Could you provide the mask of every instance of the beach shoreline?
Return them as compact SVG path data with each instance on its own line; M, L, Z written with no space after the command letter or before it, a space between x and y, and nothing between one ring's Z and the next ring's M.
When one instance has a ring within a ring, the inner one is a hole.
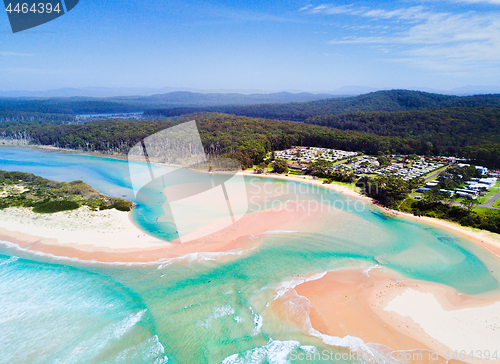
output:
M457 234L475 242L495 255L500 256L500 235L486 230L472 228L463 226L457 223L446 220L422 216L417 216L407 213L391 209L381 206L372 199L358 192L352 187L334 184L325 184L320 180L309 178L303 178L292 176L255 174L245 170L244 175L266 178L272 178L287 181L293 181L311 184L341 193L348 196L360 199L371 204L383 212L392 216L407 219L411 221L422 223L423 222Z
M414 221L426 223L443 229L452 232L472 241L491 252L493 254L500 257L500 235L486 230L477 229L463 226L457 223L451 221L434 218L423 216L419 217L408 213L390 210L396 216Z
M254 214L250 218L255 229L241 227L250 219L245 218L238 222L237 232L224 230L203 240L203 246L195 243L186 245L181 250L178 243L173 247L168 243L148 235L135 226L127 214L113 210L113 220L117 226L107 225L108 232L104 231L103 235L85 239L85 235L90 236L96 224L90 229L85 229L81 232L79 240L69 239L65 236L61 236L60 231L53 229L49 232L44 230L42 235L37 229L31 231L22 215L18 216L19 221L24 220L24 224L16 225L16 219L9 218L10 224L0 223L0 227L9 230L9 234L0 234L0 240L9 241L13 240L38 242L29 246L31 250L41 249L66 256L84 257L106 261L118 257L127 261L155 261L165 257L171 258L183 253L231 251L253 245L249 240L248 236L272 230L269 216L265 217L264 228ZM384 213L396 217L416 222L430 224L462 236L500 257L500 235L483 230L469 228L444 220L426 217L419 217L405 213L388 209L378 205L370 198L361 194L349 185L326 184L320 179L292 176L265 174L255 174L248 170L241 173L246 176L262 179L269 178L308 184L337 192L358 199L364 203L370 203ZM46 146L31 146L27 148L37 148L56 151L113 158L124 160L127 156L120 154L106 154L99 152L94 153L70 150ZM291 218L282 216L277 221L276 226ZM31 235L31 239L25 236L22 240L19 234ZM116 229L122 230L121 235L116 235ZM98 213L106 216L106 211ZM101 223L100 219L96 219L95 223ZM88 240L92 240L92 245L88 244ZM65 224L72 224L67 219ZM220 235L227 235L223 240ZM105 240L106 244L98 245ZM62 213L70 216L72 213ZM109 256L102 256L105 252ZM247 240L243 245L242 240ZM6 211L0 210L0 214ZM267 215L263 211L261 215Z
M495 346L500 338L500 332L497 327L500 323L500 299L498 295L486 298L480 298L460 294L450 287L435 283L405 278L393 271L380 267L373 267L369 269L350 269L333 271L303 279L299 284L290 286L286 292L282 289L271 304L271 309L282 320L290 323L304 332L317 337L327 344L335 346L343 342L347 343L346 337L353 337L362 340L364 344L351 345L350 350L361 351L366 358L383 348L384 355L390 355L394 358L405 358L407 363L420 363L424 362L445 363L447 359L460 359L460 352L466 349L468 355L471 350L479 351L496 350ZM450 361L448 363L482 363L495 362L476 358L465 358L462 354L462 360ZM414 359L418 357L407 353L420 353L425 360L421 361Z
M27 252L48 254L52 256L106 263L136 263L159 262L167 260L181 260L185 256L199 255L200 260L205 260L210 256L222 259L242 254L253 249L259 245L261 240L259 236L275 230L286 229L288 225L296 220L314 219L317 215L295 208L293 202L288 209L273 210L269 209L247 213L232 225L191 241L182 243L178 239L169 242L150 236L136 226L130 219L130 213L114 210L92 211L87 207L81 207L76 210L59 212L51 214L37 214L32 212L30 208L17 207L0 210L0 243L5 242L12 244Z

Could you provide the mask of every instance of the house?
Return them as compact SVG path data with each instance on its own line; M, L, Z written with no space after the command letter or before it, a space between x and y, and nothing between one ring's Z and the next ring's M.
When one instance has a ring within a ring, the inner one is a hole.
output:
M477 198L477 192L473 190L467 189L456 189L455 191L458 196L462 196L469 195L475 198L476 196Z
M489 174L488 173L488 169L485 167L479 166L475 166L476 169L480 170L483 175Z
M443 189L441 189L438 191L442 194L449 195L447 196L453 197L455 195L455 191Z
M471 197L474 199L477 197L476 195L469 193L461 191L458 191L456 192L457 196L464 197L470 196Z

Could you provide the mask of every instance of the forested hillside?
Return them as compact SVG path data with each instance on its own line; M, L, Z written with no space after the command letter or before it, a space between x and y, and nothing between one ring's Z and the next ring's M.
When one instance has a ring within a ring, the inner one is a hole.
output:
M148 106L152 104L161 105L165 107L171 107L182 106L201 107L223 105L245 105L265 103L280 103L305 102L323 99L328 99L335 96L328 94L294 93L284 92L265 94L256 93L252 94L226 93L198 93L183 91L177 91L168 93L148 96L144 96L114 97L109 99L110 101L121 102L132 102L136 104Z
M261 161L267 151L285 149L295 145L325 147L364 152L368 154L385 153L450 154L474 158L479 163L494 167L500 165L500 145L497 138L498 134L496 121L485 130L492 133L489 137L485 137L486 143L479 137L468 142L467 137L451 134L447 137L447 131L443 129L443 135L434 137L430 134L426 136L411 135L409 131L402 130L400 136L381 136L361 130L341 130L323 126L300 123L253 118L214 113L203 113L168 119L146 120L110 120L90 122L83 124L41 124L36 122L10 125L4 127L4 123L0 123L0 137L12 138L21 135L32 144L50 145L63 148L78 149L89 151L118 152L126 154L131 146L150 135L183 121L196 120L207 153L214 156L229 156L240 160L244 166L250 166ZM472 129L472 135L480 132ZM407 122L413 122L410 117Z
M368 113L355 113L339 115L328 115L310 118L306 121L312 124L326 126L342 130L355 130L385 136L395 136L405 138L419 139L427 143L429 152L435 155L457 155L476 160L480 163L496 168L500 167L500 108L450 108L444 109L388 113L384 112Z
M463 97L432 94L421 92L401 90L381 91L350 98L332 99L303 103L243 106L239 107L220 107L206 109L253 117L265 117L274 119L303 121L305 123L324 126L341 130L349 130L376 134L380 136L387 136L418 140L423 146L413 152L423 154L462 156L493 168L500 168L500 95L483 95ZM189 108L149 111L148 115L167 115L172 116L189 112Z
M303 102L328 98L332 98L330 94L290 93L285 92L268 94L252 94L248 95L233 93L228 94L214 93L171 92L170 93L147 96L136 96L101 98L79 97L57 98L0 98L0 112L30 112L43 113L66 114L114 113L129 112L140 112L147 109L158 108L197 107L207 107L217 105L244 105L264 103L276 103Z
M131 103L125 103L113 101L108 101L104 99L72 98L65 98L63 99L0 99L0 112L4 113L8 112L12 113L17 112L51 114L70 114L74 116L78 114L101 113L133 112L142 110L141 106Z
M360 151L370 154L381 153L412 153L434 155L450 155L468 158L475 162L493 168L500 168L500 95L484 95L461 97L402 90L376 92L355 97L321 100L303 103L275 104L265 104L245 106L222 106L202 108L179 108L150 111L146 114L152 117L176 117L182 120L197 119L208 152L219 154L234 153L246 165L259 160L262 150L282 149L291 145L320 146ZM36 101L18 100L18 104L9 104L9 110L0 111L0 136L29 139L32 143L87 150L110 150L123 153L139 140L168 126L175 119L143 120L113 120L74 125L61 125L69 122L73 124L77 121L72 114L76 112L117 112L118 102L88 100L59 102L55 100ZM210 110L223 111L232 115L213 113L186 114L194 110ZM184 97L202 97L196 94L182 95L176 93L170 101ZM304 124L264 119L268 118L287 120L303 120ZM30 107L41 108L43 114L31 111ZM202 96L209 101L212 96ZM251 115L247 117L234 114Z
M386 153L394 152L407 153L424 151L426 144L416 140L382 136L353 131L344 131L301 123L278 121L212 113L206 113L186 116L174 119L144 120L112 120L98 121L81 124L35 124L13 125L3 128L0 122L0 137L14 137L21 134L29 138L31 144L50 145L63 148L78 149L89 151L117 152L126 154L131 146L150 135L183 121L196 120L206 152L210 155L238 158L245 167L261 162L266 152L288 148L294 145L316 146L366 152L372 154L379 152Z
M199 108L178 108L149 110L144 113L150 116L175 116L188 113L205 111L212 112L219 112L244 116L296 121L305 121L309 118L324 115L358 112L368 112L383 111L388 112L435 109L439 108L466 107L500 107L500 95L482 95L462 97L427 93L417 91L397 90L380 91L353 97L326 99L308 102L280 104L261 104L245 106L223 106Z

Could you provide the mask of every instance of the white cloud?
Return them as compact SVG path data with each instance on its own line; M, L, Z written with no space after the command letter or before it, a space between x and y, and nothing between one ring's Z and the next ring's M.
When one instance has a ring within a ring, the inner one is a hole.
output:
M500 0L456 0L457 2L464 3L476 4L481 3L489 4L500 5Z
M393 10L375 9L370 9L366 7L356 7L353 5L343 5L339 6L330 4L324 4L311 8L312 7L307 7L308 12L312 14L317 14L334 15L341 14L354 15L373 18L384 19L396 18L404 20L417 19L425 19L429 13L422 6L418 6Z
M302 8L298 10L300 11L304 11L310 8L311 7L313 6L310 4L305 6Z
M367 17L382 22L391 18L391 22L385 22L390 28L389 35L379 32L373 32L368 36L361 36L353 35L330 41L332 45L351 44L372 46L384 45L385 48L393 46L393 61L399 61L410 62L428 68L439 69L472 70L488 68L497 69L500 64L500 17L496 14L486 12L481 14L473 11L458 13L432 11L420 6L392 10L360 8L356 9L352 6L340 6L322 5L308 11L314 14L345 14L362 18ZM500 0L485 0L490 2L500 3ZM458 0L471 2L480 0Z

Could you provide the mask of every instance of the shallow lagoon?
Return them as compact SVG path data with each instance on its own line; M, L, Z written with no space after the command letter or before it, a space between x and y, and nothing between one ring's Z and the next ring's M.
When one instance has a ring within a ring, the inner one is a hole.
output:
M159 265L109 265L60 260L24 253L7 246L0 247L0 292L7 292L0 297L0 332L8 332L7 338L0 348L1 356L12 362L117 362L121 363L158 362L190 363L292 363L290 353L295 350L304 352L329 348L318 339L304 334L273 316L267 305L274 297L277 284L294 276L327 271L343 267L383 265L408 277L446 284L465 294L487 294L498 290L499 259L459 236L432 226L386 215L379 208L321 187L308 187L303 184L266 178L247 177L251 211L285 205L289 201L301 202L304 209L317 209L302 224L292 223L283 230L252 236L260 242L257 248L227 261L207 260ZM0 148L0 169L22 171L61 181L82 180L109 196L133 198L126 161L60 152L18 148ZM140 205L134 212L134 222L157 235L163 233L146 208Z

